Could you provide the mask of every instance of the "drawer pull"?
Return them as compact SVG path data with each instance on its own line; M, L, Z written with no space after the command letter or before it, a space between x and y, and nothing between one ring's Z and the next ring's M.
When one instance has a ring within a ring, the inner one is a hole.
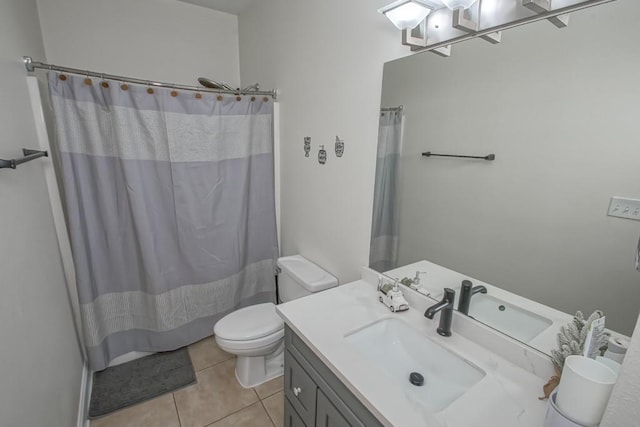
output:
M301 393L302 389L299 387L294 387L293 390L293 392L296 397Z

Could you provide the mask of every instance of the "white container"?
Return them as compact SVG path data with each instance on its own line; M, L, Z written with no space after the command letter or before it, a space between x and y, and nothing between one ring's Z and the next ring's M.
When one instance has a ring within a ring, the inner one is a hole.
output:
M547 412L545 416L544 427L596 427L596 425L588 426L579 423L569 418L562 413L558 407L556 402L557 396L557 390L551 394L548 400Z
M583 425L598 425L604 413L612 388L616 381L617 376L611 369L600 362L586 357L573 355L566 358L558 389L556 403L561 412L567 417Z
M601 356L597 356L595 360L601 363L613 370L615 372L616 376L619 374L621 368L621 364L611 359Z

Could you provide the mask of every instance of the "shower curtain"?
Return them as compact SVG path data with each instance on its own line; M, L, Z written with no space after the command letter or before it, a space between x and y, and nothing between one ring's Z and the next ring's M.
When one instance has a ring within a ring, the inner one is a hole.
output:
M243 306L275 300L275 262L278 255L276 232L273 157L273 102L264 98L227 96L219 100L215 94L192 92L92 80L83 77L50 72L49 83L56 133L56 153L59 160L69 229L76 272L83 332L91 370L102 370L114 358L132 351L168 351L187 345L212 334L215 322L224 315Z
M380 115L376 170L375 179L372 228L369 265L372 269L381 272L396 268L398 259L399 209L399 172L402 138L402 129L403 111L383 111Z

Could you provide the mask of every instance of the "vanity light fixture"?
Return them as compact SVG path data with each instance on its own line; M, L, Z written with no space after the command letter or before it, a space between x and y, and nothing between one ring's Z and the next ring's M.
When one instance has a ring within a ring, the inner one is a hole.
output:
M378 10L381 13L387 17L399 30L414 29L418 24L424 20L431 11L432 7L418 0L398 0Z
M503 30L542 20L546 20L559 28L567 27L569 23L569 14L575 11L611 2L617 0L439 0L437 4L442 6L435 6L436 2L433 0L433 5L414 0L399 0L379 10L393 22L402 32L402 44L410 47L412 51L429 51L444 56L450 56L453 44L476 38L480 38L493 44L500 43ZM425 8L426 12L419 21L416 15L413 20L409 20L406 10L401 11L401 7Z

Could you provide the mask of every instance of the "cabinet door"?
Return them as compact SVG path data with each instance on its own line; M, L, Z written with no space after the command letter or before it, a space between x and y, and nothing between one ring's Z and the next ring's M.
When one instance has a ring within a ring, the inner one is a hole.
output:
M288 351L285 351L285 394L299 415L307 426L313 426L314 424L316 405L316 394L317 386L313 380Z
M316 423L316 427L352 427L345 418L328 399L322 391L318 390L317 394Z
M285 397L285 408L284 427L306 427L306 426L291 404L288 398Z

